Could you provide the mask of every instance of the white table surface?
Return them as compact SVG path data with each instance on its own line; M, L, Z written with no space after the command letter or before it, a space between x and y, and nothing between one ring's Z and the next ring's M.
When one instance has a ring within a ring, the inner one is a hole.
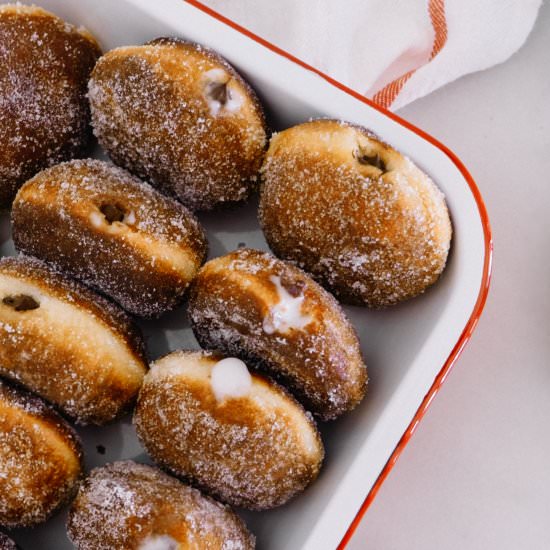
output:
M479 186L489 210L495 241L493 284L486 308L475 334L371 506L348 547L352 550L455 549L467 550L550 549L550 329L550 2L542 8L535 28L524 47L503 65L463 78L402 109L399 114L443 141L463 160ZM232 6L218 0L207 2L231 17Z
M465 77L400 110L399 114L443 141L462 159L478 184L489 211L495 242L492 288L479 327L368 511L349 546L349 550L370 549L546 550L550 548L550 132L550 2L542 6L537 23L525 46L503 65Z

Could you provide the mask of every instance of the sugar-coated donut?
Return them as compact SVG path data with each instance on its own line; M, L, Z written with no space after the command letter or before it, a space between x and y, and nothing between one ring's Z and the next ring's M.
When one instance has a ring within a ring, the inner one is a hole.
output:
M0 380L0 526L11 528L30 526L44 521L74 495L82 470L82 453L79 440L73 428L39 398L20 390L9 386ZM3 547L0 533L0 549Z
M178 351L155 362L144 380L134 415L134 421L139 439L155 461L175 474L188 480L216 498L229 504L256 510L266 509L281 505L300 492L317 477L324 454L322 443L314 422L297 403L279 387L258 375L250 374L245 364L237 358L226 358L210 352Z
M200 550L254 550L255 540L239 517L228 508L153 467L129 461L121 461L93 470L82 485L70 511L67 526L69 538L78 550L175 550L179 549Z
M66 278L37 259L21 256L0 259L0 374L13 379L52 403L79 422L101 424L112 420L122 414L133 404L146 370L143 342L139 330L121 309L79 284Z
M36 6L25 6L18 3L0 5L0 144L0 209L9 206L19 186L36 172L50 165L81 155L84 151L91 133L89 127L89 109L86 97L87 82L92 69L101 52L94 38L86 30L70 25L54 15Z
M142 46L128 46L114 49L99 59L89 83L89 94L94 132L114 162L176 196L191 209L209 209L221 203L240 201L248 196L257 178L266 146L266 129L262 109L256 95L235 70L217 54L199 45L172 38L160 38Z
M451 239L451 223L443 195L430 178L407 158L363 128L333 120L316 120L285 130L272 138L262 169L262 184L259 217L268 244L277 256L295 262L345 302L376 307L391 305L419 294L436 281L445 267Z
M0 532L0 550L18 550L18 547L15 542L6 535L4 533Z
M204 232L195 217L183 206L173 199L166 197L122 169L98 160L76 160L52 167L41 172L25 183L18 193L13 205L12 216L13 237L16 248L24 253L38 257L106 294L132 313L144 317L155 317L175 307L181 302L185 290L205 258L207 245Z
M301 270L264 252L243 248L207 262L200 271L191 288L188 312L194 333L201 346L239 357L264 369L286 386L290 387L305 407L323 420L332 419L355 407L365 394L367 374L355 331L336 300Z

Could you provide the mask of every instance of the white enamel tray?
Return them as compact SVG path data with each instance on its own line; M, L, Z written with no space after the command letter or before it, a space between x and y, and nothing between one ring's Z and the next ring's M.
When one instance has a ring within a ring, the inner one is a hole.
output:
M419 298L382 312L350 307L345 308L358 330L370 377L368 396L356 411L342 419L321 427L327 452L325 465L320 477L306 492L284 507L270 512L241 514L258 538L258 548L269 550L318 550L343 548L366 509L476 325L487 295L492 245L488 219L476 185L458 159L435 140L401 120L369 104L363 98L204 8L194 1L168 0L35 0L38 4L73 23L87 26L99 40L104 50L126 44L139 44L160 36L177 36L209 46L223 55L251 82L266 106L270 125L276 130L319 116L344 119L366 126L411 158L433 177L446 195L454 226L454 237L448 266L438 284ZM199 216L208 231L211 258L245 244L252 247L268 249L256 220L257 201L233 211ZM115 425L102 428L77 428L84 440L87 469L122 458L149 461L135 437L130 417ZM183 308L157 321L142 324L152 359L173 349L197 347ZM24 550L62 550L71 548L64 529L65 510L41 527L10 533ZM1 255L13 254L7 214L0 219Z

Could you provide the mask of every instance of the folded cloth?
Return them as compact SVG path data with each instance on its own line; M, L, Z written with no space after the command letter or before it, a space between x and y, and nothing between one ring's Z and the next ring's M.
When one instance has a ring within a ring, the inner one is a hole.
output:
M524 43L536 18L542 0L276 0L201 0L206 5L385 107L394 110L465 74L484 69L504 61Z

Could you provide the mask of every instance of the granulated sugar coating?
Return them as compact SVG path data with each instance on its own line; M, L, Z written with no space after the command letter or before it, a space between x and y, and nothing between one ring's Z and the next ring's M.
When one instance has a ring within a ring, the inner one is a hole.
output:
M146 550L174 550L181 548L192 550L254 550L255 540L243 523L230 509L205 496L155 468L128 461L121 461L93 470L83 484L71 509L67 527L69 537L78 550L106 550L123 549Z
M9 206L20 184L42 168L83 154L91 133L89 127L89 109L85 94L90 72L101 53L95 40L85 31L72 26L42 9L18 4L0 5L0 144L0 209Z
M119 307L59 273L37 259L21 256L1 259L0 264L0 374L15 380L54 404L78 422L101 424L111 421L128 410L134 401L146 370L144 347L139 330Z
M219 204L241 201L247 197L255 184L266 146L266 129L262 109L255 94L230 65L217 54L200 46L176 39L162 38L142 46L127 46L110 51L98 61L89 84L89 97L95 134L114 162L175 196L192 210L209 209Z
M273 136L262 170L262 183L259 218L268 244L277 256L292 261L309 272L340 299L348 303L378 307L394 304L419 294L436 281L445 266L451 239L451 224L443 195L428 176L402 155L363 128L332 120L317 120L291 128Z
M16 546L15 542L6 535L5 534L0 532L0 550L17 550L17 546Z
M0 526L13 528L33 525L45 521L54 511L71 498L75 491L81 474L82 462L82 452L78 437L72 428L40 399L21 390L17 390L0 381ZM12 548L3 540L0 532L0 548Z
M17 249L40 258L111 297L129 312L142 317L157 317L180 304L187 286L205 259L207 244L204 232L194 215L174 199L165 196L122 169L98 160L76 160L52 167L39 173L21 188L14 202L12 213L13 239Z
M205 263L191 287L188 312L196 338L203 347L239 357L266 371L292 390L305 407L323 420L333 419L355 407L362 399L366 391L367 374L355 331L336 300L301 270L264 252L243 248Z
M157 463L191 482L223 502L255 510L269 509L283 504L300 492L317 477L324 454L319 434L311 417L288 395L279 387L257 375L252 375L252 386L245 395L218 400L212 386L212 369L224 356L207 352L189 352L181 351L172 353L153 364L140 391L134 418L137 434L147 451Z

